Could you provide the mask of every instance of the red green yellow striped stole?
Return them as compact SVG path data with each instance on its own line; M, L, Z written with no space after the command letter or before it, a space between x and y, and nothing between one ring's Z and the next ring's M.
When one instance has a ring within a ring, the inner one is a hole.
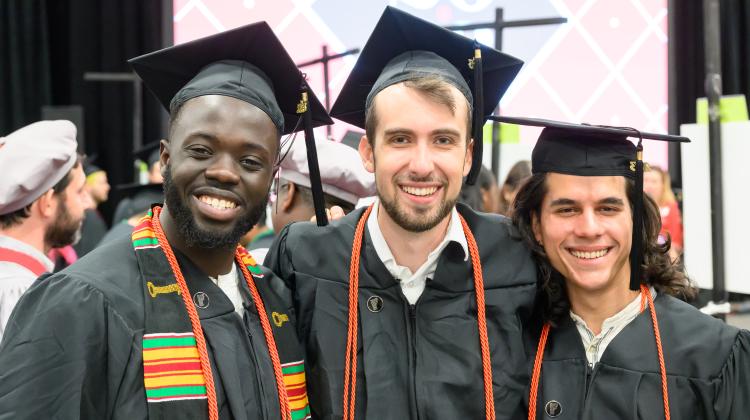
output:
M209 413L208 386L201 367L197 342L176 277L155 234L151 217L156 217L153 210L138 222L131 236L141 275L144 280L145 304L145 330L142 343L143 348L144 382L150 418L176 419L202 412ZM277 347L283 385L286 391L292 420L311 419L307 396L304 367L293 326L283 322L283 316L288 321L286 306L276 301L273 294L269 293L267 303L261 298L259 305L266 307L265 313L277 316L281 323L271 330ZM250 275L246 280L249 287L267 289L266 281L256 281L265 277L262 269L244 248L238 246L237 253L239 262L246 267Z
M145 334L143 340L144 383L148 402L156 402L207 398L205 382L201 369L199 357L194 334L190 333L167 333Z

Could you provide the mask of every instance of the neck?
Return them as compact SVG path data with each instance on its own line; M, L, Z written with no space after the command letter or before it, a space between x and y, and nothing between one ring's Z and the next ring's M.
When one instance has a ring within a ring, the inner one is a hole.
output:
M49 245L44 242L45 228L39 223L29 223L28 221L5 229L0 229L0 234L17 240L25 243L35 248L46 255L51 248Z
M600 333L604 321L619 312L634 300L641 291L633 291L629 289L627 282L623 282L624 287L614 287L602 290L591 291L573 287L568 282L568 293L572 311L583 319L590 330L596 334Z
M168 209L165 203L159 218L159 219L168 242L172 248L178 250L187 257L200 269L206 274L213 277L230 272L234 260L235 248L205 248L187 245Z
M442 241L445 237L450 220L450 214L432 228L426 231L420 232L414 232L406 230L397 224L380 205L378 208L377 220L384 238L398 265L407 267L413 272L417 271L426 260L428 256Z

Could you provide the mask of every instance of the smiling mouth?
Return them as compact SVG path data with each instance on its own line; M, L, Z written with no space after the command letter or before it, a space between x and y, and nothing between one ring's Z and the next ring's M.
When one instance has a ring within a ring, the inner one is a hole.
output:
M400 186L401 190L408 194L420 197L426 197L431 195L435 193L438 189L438 187L420 187Z
M572 248L567 248L567 250L570 254L579 259L590 260L601 258L607 255L612 248L608 246L607 248L603 248L599 250L591 251L584 251L576 250Z
M233 202L233 201L207 195L201 195L197 197L199 201L208 205L216 209L221 210L233 209L237 207L237 203Z

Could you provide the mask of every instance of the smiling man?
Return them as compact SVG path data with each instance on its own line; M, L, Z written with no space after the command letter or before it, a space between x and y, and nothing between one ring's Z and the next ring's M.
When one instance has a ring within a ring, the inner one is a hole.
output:
M472 139L520 67L520 61L392 8L387 8L362 52L332 111L338 118L367 130L358 147L364 166L375 175L378 200L373 207L352 212L323 229L307 223L293 223L283 230L265 262L293 288L300 336L306 347L310 399L313 417L321 419L432 419L524 418L522 395L528 380L520 323L531 310L537 278L530 254L521 242L512 238L513 229L505 218L479 214L456 203L464 177L481 165L481 138Z
M263 212L278 159L280 136L331 121L268 25L263 22L142 56L131 61L137 73L171 113L169 136L160 146L166 205L154 207L129 236L107 243L57 275L41 279L20 301L0 350L0 418L181 419L309 419L302 352L297 342L290 296L279 279L256 263L237 242Z
M530 417L578 420L611 419L745 419L750 408L750 334L703 314L678 298L688 297L694 292L686 277L668 256L669 243L659 244L660 217L657 205L643 194L641 151L627 137L673 141L686 139L633 130L506 117L497 118L502 121L544 127L532 154L532 177L521 188L515 200L512 218L534 253L540 269L539 329L529 337L529 352L535 355L530 394Z

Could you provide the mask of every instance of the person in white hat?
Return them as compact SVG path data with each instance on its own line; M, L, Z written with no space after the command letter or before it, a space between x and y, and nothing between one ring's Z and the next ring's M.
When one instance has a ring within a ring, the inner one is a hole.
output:
M84 185L85 178L76 149L76 127L70 121L60 120L56 121L40 121L24 127L0 139L0 164L3 174L0 178L0 338L3 333L11 313L19 298L39 275L55 268L45 254L51 249L72 244L78 239L87 200Z
M317 147L321 181L325 199L325 206L329 209L334 206L340 206L346 215L353 210L360 199L376 195L374 175L366 170L356 150L342 143L327 140L317 142ZM287 155L280 164L278 193L272 214L273 228L278 231L290 223L298 221L309 221L315 214L310 184L310 176L307 164L307 150L304 142L294 142Z

